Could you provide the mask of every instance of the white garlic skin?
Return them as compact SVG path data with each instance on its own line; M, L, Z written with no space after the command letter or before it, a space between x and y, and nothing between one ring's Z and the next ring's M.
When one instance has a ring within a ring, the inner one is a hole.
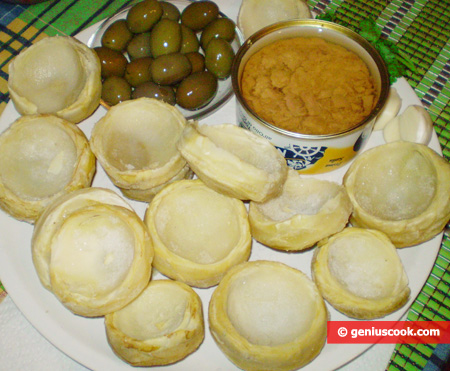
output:
M430 115L424 107L419 105L412 105L407 107L403 113L390 120L385 126L383 130L383 134L384 138L387 143L400 140L418 143L427 145L430 142L433 130L433 123Z
M389 93L388 98L383 108L380 112L375 122L373 130L382 130L386 125L389 121L396 117L400 109L402 104L402 100L396 88L391 87Z

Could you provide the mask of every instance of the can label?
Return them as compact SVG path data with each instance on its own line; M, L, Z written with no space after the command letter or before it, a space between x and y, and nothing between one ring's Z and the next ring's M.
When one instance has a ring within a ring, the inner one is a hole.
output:
M244 128L266 139L270 141L273 141L273 137L265 133L265 131L260 130L254 125L251 122L246 116L245 114L239 114L240 111L238 109L238 122L239 126Z
M298 171L303 170L314 165L319 161L324 158L325 152L328 149L325 146L315 147L296 145L289 144L289 145L281 147L282 146L275 146L283 155L286 159L287 165L294 169Z
M299 172L307 174L314 174L327 172L339 168L354 158L361 148L363 148L371 132L372 125L368 125L362 130L357 131L348 136L339 138L334 138L326 140L308 140L286 136L271 130L248 115L242 107L238 105L237 113L238 125L270 141L280 152L285 158L288 166Z
M299 169L302 173L309 174L321 173L330 171L338 168L342 166L352 159L356 154L352 147L339 148L327 147L322 147L323 151L318 159L314 161L314 163L307 164L301 169ZM289 161L287 158L287 162L289 166Z

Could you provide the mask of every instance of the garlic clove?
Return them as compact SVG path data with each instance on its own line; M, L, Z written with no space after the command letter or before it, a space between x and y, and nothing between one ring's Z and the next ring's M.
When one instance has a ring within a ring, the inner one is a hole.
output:
M393 118L389 121L387 123L384 127L383 130L383 136L386 143L397 141L401 140L400 133L399 118L398 116Z
M391 142L401 140L423 144L428 144L431 139L431 137L433 130L433 123L431 117L426 109L419 105L411 105L401 114L388 122L384 128L383 131L384 138L386 142Z
M433 124L432 119L430 115L427 110L423 107L418 105L413 105L406 110L402 115L400 119L400 130L401 136L403 140L412 141L423 144L428 144L431 139L432 131L433 133Z
M390 120L396 117L401 107L402 100L395 87L391 87L389 93L388 98L385 105L379 114L374 125L373 130L382 130Z
M302 0L243 0L239 10L237 23L238 27L242 32L245 39L264 27L280 21L299 18L312 18L312 13L306 1Z

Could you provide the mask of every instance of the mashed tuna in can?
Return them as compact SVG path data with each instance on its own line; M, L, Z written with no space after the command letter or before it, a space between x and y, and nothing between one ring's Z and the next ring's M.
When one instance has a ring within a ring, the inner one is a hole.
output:
M317 37L295 37L276 41L264 47L250 57L244 68L241 81L242 97L258 117L279 128L296 133L318 135L339 133L354 128L370 115L376 103L377 95L373 79L366 64L359 56L343 47Z

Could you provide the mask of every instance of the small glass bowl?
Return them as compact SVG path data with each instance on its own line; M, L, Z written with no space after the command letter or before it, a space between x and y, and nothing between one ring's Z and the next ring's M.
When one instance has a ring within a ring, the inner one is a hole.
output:
M230 75L227 79L222 79L218 80L218 89L212 101L206 105L195 110L188 110L176 105L187 120L201 120L215 112L225 104L234 94ZM101 39L103 34L111 24L120 19L125 19L129 10L135 3L124 8L114 15L104 20L89 39L87 45L92 48L101 46ZM235 30L235 38L230 44L236 54L243 42L243 35L236 25ZM192 1L186 0L165 0L178 7L181 13ZM102 99L101 104L107 108L110 107ZM222 17L229 18L220 11L218 16Z

